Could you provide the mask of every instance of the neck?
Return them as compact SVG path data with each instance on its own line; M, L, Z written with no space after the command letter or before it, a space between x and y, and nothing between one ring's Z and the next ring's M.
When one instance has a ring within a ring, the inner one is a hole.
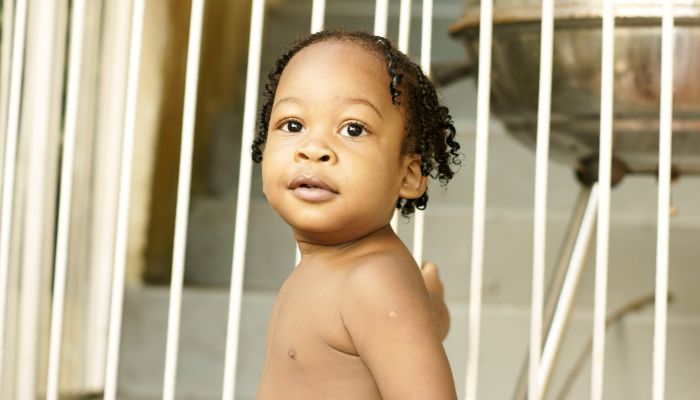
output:
M392 228L388 224L381 227L362 236L345 241L335 242L326 242L295 233L298 246L301 254L302 262L307 259L320 257L324 257L329 255L338 256L358 248L366 243L374 242L377 239L389 236L396 236Z

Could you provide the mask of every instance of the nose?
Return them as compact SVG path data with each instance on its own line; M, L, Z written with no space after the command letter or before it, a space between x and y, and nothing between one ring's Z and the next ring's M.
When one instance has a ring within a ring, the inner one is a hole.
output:
M319 162L334 164L337 159L335 152L325 144L317 140L311 140L304 143L298 147L295 153L295 161L298 162L306 161Z

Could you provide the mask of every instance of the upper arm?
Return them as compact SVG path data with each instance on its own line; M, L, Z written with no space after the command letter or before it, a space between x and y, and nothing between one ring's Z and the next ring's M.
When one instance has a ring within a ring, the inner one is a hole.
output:
M359 267L351 274L345 287L345 296L341 312L345 326L352 340L355 349L370 371L384 399L457 399L450 367L435 326L430 300L419 271L408 270L411 265L398 265L389 261Z

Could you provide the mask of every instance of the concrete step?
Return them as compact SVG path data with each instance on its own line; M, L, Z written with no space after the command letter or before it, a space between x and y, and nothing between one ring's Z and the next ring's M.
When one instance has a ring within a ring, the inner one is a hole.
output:
M220 399L222 387L228 303L228 290L185 288L183 295L182 324L176 394L178 399ZM119 398L126 400L155 400L161 398L167 321L168 287L132 287L126 289L119 380ZM530 315L527 307L485 303L482 312L479 398L510 398L528 346ZM640 386L639 382L649 382L652 366L653 307L649 305L641 311L629 314L609 330L606 348L605 387L606 397L619 399L651 399L650 384ZM268 320L276 294L270 291L245 291L243 295L238 358L236 400L253 400L263 363ZM696 379L697 363L700 358L700 319L697 312L673 312L669 315L667 373L667 398L677 400L695 399L700 390L700 380ZM553 372L551 389L557 391L592 333L591 308L580 304L573 313L569 333L564 342L559 361ZM451 330L444 343L459 393L463 391L466 369L468 330L468 305L463 302L448 302L452 320ZM588 398L590 368L586 367L581 372L568 398Z
M179 356L176 393L178 399L220 399L222 390L228 306L228 289L201 289L185 288L183 295ZM161 399L162 395L169 291L167 287L134 287L126 288L118 390L120 399L137 400ZM246 292L243 298L239 342L236 400L254 399L264 356L267 321L275 298L272 292Z

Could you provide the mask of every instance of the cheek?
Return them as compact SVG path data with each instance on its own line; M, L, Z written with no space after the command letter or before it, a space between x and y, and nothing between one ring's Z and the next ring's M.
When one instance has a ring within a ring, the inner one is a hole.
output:
M289 166L288 158L283 148L268 144L263 154L263 158L261 164L262 186L262 190L270 203L281 193L286 170Z
M380 154L378 153L373 156L369 157L361 162L357 162L352 169L356 185L354 190L361 191L364 197L382 199L388 196L398 195L399 182L401 181L401 174L399 162L387 157L386 154Z
M269 153L264 153L262 162L261 163L262 187L262 190L265 195L268 196L269 189L272 185L272 178L274 175L274 165L271 165Z

